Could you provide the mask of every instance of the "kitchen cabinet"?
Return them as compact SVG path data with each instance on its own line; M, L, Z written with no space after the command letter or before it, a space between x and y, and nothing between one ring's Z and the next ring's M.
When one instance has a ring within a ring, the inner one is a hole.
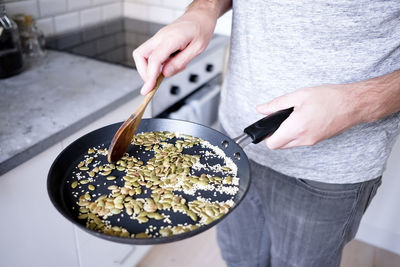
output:
M69 144L82 135L99 127L126 119L136 108L143 98L137 97L130 101L62 141L58 143L0 177L0 205L1 217L0 224L1 234L0 249L1 253L0 266L24 267L29 266L90 267L127 266L131 267L138 263L142 256L146 253L150 246L134 246L115 243L94 237L76 227L58 213L49 200L46 187L47 173L56 156ZM143 117L150 117L150 108L149 106Z
M8 172L0 177L0 209L1 213L0 226L1 231L0 246L1 255L0 260L0 266L11 266L15 267L36 266L78 266L78 259L75 244L74 230L73 226L62 217L53 207L47 195L46 186L47 171L53 160L62 149L61 144L57 144L41 153L34 158L22 164L18 167Z

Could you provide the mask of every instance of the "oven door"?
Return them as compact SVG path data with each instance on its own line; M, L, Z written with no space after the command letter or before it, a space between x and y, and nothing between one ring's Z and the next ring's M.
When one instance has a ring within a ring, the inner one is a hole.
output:
M220 81L221 81L219 76L217 79L213 79L202 86L194 92L171 107L156 117L161 117L189 121L197 123L214 128L214 129L218 129L218 111L220 92L221 88Z

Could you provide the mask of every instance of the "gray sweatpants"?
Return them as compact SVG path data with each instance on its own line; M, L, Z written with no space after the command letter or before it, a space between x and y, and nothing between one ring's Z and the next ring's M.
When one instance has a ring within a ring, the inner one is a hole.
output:
M293 267L339 267L342 251L345 244L355 237L362 216L374 195L381 182L381 177L366 182L353 184L329 184L292 178L255 163L251 162L252 181L248 193L240 205L225 219L217 227L217 237L223 258L229 267Z

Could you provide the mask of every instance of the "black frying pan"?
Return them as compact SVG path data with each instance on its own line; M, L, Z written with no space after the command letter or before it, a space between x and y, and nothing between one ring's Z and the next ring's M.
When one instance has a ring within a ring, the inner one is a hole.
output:
M91 132L78 139L63 150L53 163L49 171L47 182L47 188L50 199L57 210L67 219L85 231L98 237L112 241L122 243L148 245L172 242L190 237L209 229L223 219L227 214L207 225L202 226L195 230L172 236L142 239L134 238L127 238L108 235L91 230L85 227L85 220L77 220L78 212L78 207L75 203L76 199L72 197L72 190L67 181L72 175L73 168L82 160L89 147L101 145L108 148L110 141L122 123L116 123ZM228 157L231 157L238 167L239 189L233 200L235 204L228 213L240 203L249 188L250 178L249 161L241 146L246 146L249 142L257 143L273 133L285 119L289 116L293 108L277 112L253 124L245 129L245 133L234 140L215 130L202 125L184 121L165 119L143 119L136 132L165 131L177 132L201 138L222 149ZM143 232L148 224L160 227L165 223L151 219L148 223L140 224L131 220L126 215L117 222L112 216L108 218L112 224L124 227L131 233ZM187 216L179 213L171 213L171 219L174 224L192 223L191 219ZM128 149L131 155L140 156L144 162L147 154L132 145ZM194 155L199 153L202 148L194 147L184 152ZM93 192L104 194L109 193L106 186L99 187ZM211 197L215 200L225 201L224 196L220 195L215 196L211 194L204 197ZM185 196L189 202L191 196ZM137 150L140 155L134 154ZM219 162L207 162L213 164Z

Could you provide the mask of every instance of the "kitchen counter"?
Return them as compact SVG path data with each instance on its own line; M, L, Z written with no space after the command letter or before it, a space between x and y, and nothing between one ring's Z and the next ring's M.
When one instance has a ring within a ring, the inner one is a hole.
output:
M33 63L31 67L20 74L0 81L0 175L3 174L39 153L129 100L138 95L142 81L136 70L117 65L102 62L61 52L47 51L47 55Z

